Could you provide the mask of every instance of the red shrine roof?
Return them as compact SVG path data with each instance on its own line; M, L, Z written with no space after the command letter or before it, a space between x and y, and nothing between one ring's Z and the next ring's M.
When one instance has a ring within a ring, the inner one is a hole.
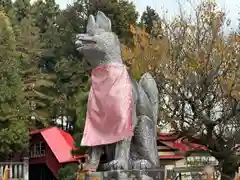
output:
M177 133L159 133L158 131L158 141L162 144L168 147L173 150L177 150L177 153L174 155L162 155L161 154L160 159L182 159L185 157L182 155L178 155L179 153L182 154L186 153L187 151L194 150L206 150L207 148L201 145L193 143L185 143L182 139Z
M193 149L202 150L206 150L207 148L201 145L193 143L184 143L186 142L182 141L182 137L179 137L178 134L174 133L158 133L158 141L173 149L176 149L182 152L186 152Z
M158 140L165 141L175 140L179 138L179 134L177 133L163 133L157 132Z
M51 127L49 128L48 128L37 130L30 132L30 135L41 134L44 139L52 151L59 163L64 163L77 161L80 157L74 158L71 152L74 148L75 150L74 141L71 135L68 133L56 127Z
M161 154L160 159L176 160L183 159L185 158L185 157L181 155L162 155Z

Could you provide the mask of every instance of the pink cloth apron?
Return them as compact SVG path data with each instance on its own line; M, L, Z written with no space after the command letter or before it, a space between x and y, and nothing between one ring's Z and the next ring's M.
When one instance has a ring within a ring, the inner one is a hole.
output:
M115 63L117 64L111 64L100 66L92 70L91 74L92 84L89 95L88 102L88 106L85 125L84 132L81 144L83 146L94 146L114 143L122 140L127 137L133 136L132 121L132 109L133 105L132 86L131 80L128 73L125 65Z

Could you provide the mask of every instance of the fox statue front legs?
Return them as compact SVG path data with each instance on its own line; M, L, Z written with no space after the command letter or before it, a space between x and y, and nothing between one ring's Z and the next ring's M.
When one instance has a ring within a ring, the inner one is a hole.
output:
M95 146L93 147L89 147L87 151L87 156L88 154L85 164L85 168L91 171L96 171L99 165L101 156L102 156L103 152L103 147L101 146Z
M85 163L85 167L89 170L92 171L101 170L106 171L110 171L108 175L108 179L128 179L128 176L126 172L123 172L129 169L130 147L131 149L131 137L129 137L119 142L104 146L99 146L89 147L88 152L87 151L88 157ZM100 160L102 153L103 155L104 149L107 156L108 162L103 164L100 164ZM112 158L108 156L110 154L114 154L114 158L113 156ZM114 171L116 170L124 170L122 171Z
M100 169L105 171L118 170L128 170L133 168L128 166L130 165L130 163L129 158L130 160L130 152L132 144L132 138L134 137L128 137L123 140L112 144L105 147L107 155L109 154L111 156L112 152L114 154L111 159L106 158L108 159L107 163L102 164L100 165ZM133 104L132 111L133 109L132 120L132 124L133 130L135 129L137 124L138 124L138 119L136 115L136 110L137 98L138 98L136 90L137 90L133 83ZM117 172L115 173L111 173L111 178L123 179L127 179L127 176L126 172Z
M126 172L114 172L114 170L128 170L132 169L137 170L146 170L146 172L139 174L139 172L133 173L139 180L146 180L144 179L150 180L154 179L160 176L154 172L147 172L148 169L152 169L159 168L159 159L157 150L156 145L156 128L155 122L146 116L138 116L138 123L135 129L133 138L126 139L123 141L109 145L108 151L106 153L110 154L115 153L112 160L100 166L100 170L109 171L108 178L121 179L126 178ZM129 146L130 148L130 157L129 154ZM127 162L128 164L124 163Z

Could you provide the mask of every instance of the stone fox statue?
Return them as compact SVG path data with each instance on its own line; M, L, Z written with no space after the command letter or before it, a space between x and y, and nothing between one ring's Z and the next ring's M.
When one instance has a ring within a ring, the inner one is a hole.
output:
M81 144L83 146L88 146L88 157L85 166L93 170L99 169L104 170L115 170L124 169L122 170L145 168L159 168L159 159L156 144L156 126L158 107L158 90L155 81L148 72L143 75L138 83L130 77L122 60L120 43L118 37L112 32L110 19L103 13L99 11L95 20L94 16L90 15L88 21L86 34L77 34L75 43L79 52L82 53L91 66L92 70L91 74L92 84L88 100L88 107L85 127ZM100 158L105 151L108 159L105 164L99 164Z

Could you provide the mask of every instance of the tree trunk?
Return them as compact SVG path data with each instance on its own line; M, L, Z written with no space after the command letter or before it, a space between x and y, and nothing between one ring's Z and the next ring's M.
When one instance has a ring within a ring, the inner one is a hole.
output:
M226 159L219 161L220 163L219 162L221 173L221 180L233 180L235 176L235 174L237 171L238 167L237 162L235 158L236 158L230 156L228 159Z

